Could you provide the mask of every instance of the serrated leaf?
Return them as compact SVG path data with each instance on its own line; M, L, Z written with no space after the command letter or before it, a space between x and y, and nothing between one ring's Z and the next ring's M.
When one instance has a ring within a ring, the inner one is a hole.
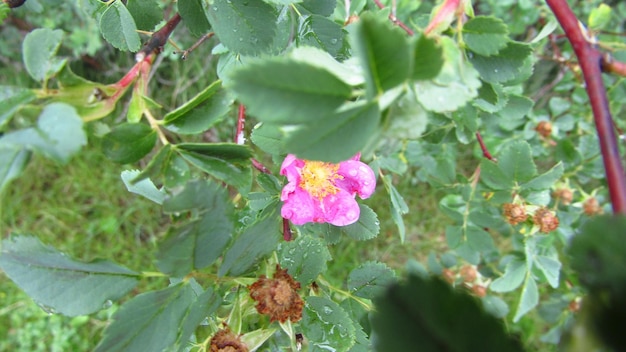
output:
M326 262L331 260L331 256L325 243L322 239L310 236L299 236L295 241L285 242L281 243L278 249L278 259L281 267L288 270L289 274L302 284L303 288L307 286L316 279L319 274L325 272L327 268Z
M137 170L126 170L121 172L121 177L128 191L142 196L158 204L162 204L164 199L166 195L163 189L158 189L150 179L146 179L133 183L133 181L141 172Z
M105 330L103 338L96 348L95 352L114 351L162 351L185 346L192 330L190 325L199 323L199 318L204 318L218 307L220 299L210 290L198 297L189 284L180 283L162 290L143 293L135 297L120 307L112 317L113 321Z
M287 154L284 150L284 145L283 140L284 134L277 125L263 123L254 127L252 131L251 138L252 142L263 151L269 154L279 155L282 154Z
M427 80L434 79L438 75L442 68L444 63L442 48L437 44L436 40L423 35L417 39L414 54L412 72L411 78L415 80Z
M498 166L505 176L517 183L523 183L532 179L537 173L537 169L532 157L532 152L530 146L526 141L516 140L506 145L502 150L498 157Z
M482 310L478 302L474 297L452 289L449 284L437 279L425 279L411 275L405 283L393 285L384 295L375 300L376 310L371 319L374 338L372 340L376 350L387 351L524 351L518 342L507 334L501 321Z
M31 152L18 146L0 146L0 194L2 194L3 190L9 185L11 181L20 176L30 160Z
M154 0L127 0L126 5L127 9L132 16L136 25L136 28L140 30L149 31L153 30L157 24L163 20L163 11L159 8L159 4Z
M485 184L492 189L497 190L507 190L513 188L514 184L514 180L508 177L501 169L496 162L486 159L481 159L481 181Z
M496 292L509 292L514 290L521 285L525 277L527 272L527 268L526 263L522 261L517 259L513 259L507 264L504 275L497 279L493 281L489 287L491 291Z
M287 124L314 123L322 116L326 116L333 112L349 99L352 91L350 86L330 72L322 68L306 63L287 58L273 58L252 63L234 71L226 83L235 93L238 100L245 104L251 114L257 117L263 122Z
M171 189L182 186L190 179L191 175L190 168L187 162L179 155L173 153L164 165L163 174L164 186L169 189Z
M135 22L129 11L120 0L115 0L113 3L109 4L100 17L99 24L100 30L105 40L119 50L135 52L140 49L141 43Z
M351 271L349 276L347 285L350 292L356 296L369 299L376 297L383 293L387 287L397 281L395 274L392 269L391 269L383 263L375 262L368 262Z
M115 263L103 260L98 260L87 263L77 261L49 246L42 244L37 238L24 236L17 236L3 241L0 253L0 267L5 273L10 278L36 302L50 310L70 316L90 314L104 308L105 302L118 299L134 288L138 282L139 274Z
M272 213L264 218L260 219L245 229L241 235L235 239L234 243L226 252L221 266L218 271L218 276L238 276L245 273L255 264L265 256L275 250L278 243L281 238L279 217Z
M611 19L612 10L610 6L606 4L602 3L599 6L591 10L590 14L589 12L588 25L589 29L598 31L604 29L609 23Z
M211 27L207 17L207 10L204 5L209 3L201 0L183 0L178 2L178 10L183 22L192 34L197 37L201 37L209 32Z
M44 81L59 71L65 64L66 60L55 57L61 43L63 35L63 31L59 29L53 30L46 28L39 28L30 32L24 39L22 46L23 58L26 69L33 79L40 81Z
M496 250L495 243L494 245L493 239L490 234L481 228L474 226L467 226L465 229L465 235L467 242L470 247L476 251L484 254L492 251Z
M380 19L366 12L356 24L353 33L354 40L352 46L360 60L365 72L367 95L370 99L375 97L407 80L410 72L411 50L405 33L398 28L392 26L389 21Z
M60 163L67 163L73 155L79 151L87 142L87 138L83 128L83 121L72 106L62 103L51 103L44 108L39 117L35 128L30 128L9 132L0 138L0 145L6 145L17 146L30 149L41 153Z
M35 93L29 89L19 87L5 86L0 86L0 128L4 126L17 111L25 105L36 99Z
M428 110L441 113L454 111L463 106L477 96L481 83L478 72L469 63L465 61L464 56L457 45L451 38L445 37L440 37L440 44L443 51L443 55L444 63L438 75L434 79L426 81L419 81L415 83L414 88L416 96L419 102Z
M299 46L311 46L319 48L327 52L334 57L339 57L342 52L346 50L345 31L341 25L321 15L314 14L309 16L304 17L299 26L299 31L297 40Z
M302 7L308 11L312 13L327 17L332 15L337 3L337 0L303 0L301 4L298 5L298 7Z
M559 285L559 280L561 265L559 261L550 257L544 256L534 256L534 266L540 269L545 276L548 282L553 288L557 288Z
M235 162L247 162L252 156L252 150L247 146L234 143L178 143L175 148L186 151L192 152L211 157L219 158L225 160Z
M559 162L548 171L534 178L526 183L521 185L521 190L526 190L537 191L549 189L551 187L562 177L564 170L563 163Z
M194 134L204 132L219 122L223 120L233 102L232 98L225 90L221 89L221 81L216 81L181 106L163 116L166 128L178 134Z
M166 164L172 155L171 144L167 144L160 149L152 158L148 164L130 183L136 183L148 178L152 177L156 177L160 176L163 170L165 162Z
M272 6L260 0L215 0L209 5L208 12L208 19L215 34L224 45L233 52L242 55L257 55L267 50L272 43L276 32L276 28L277 16Z
M532 100L524 96L513 94L509 94L506 104L498 113L501 118L499 125L505 130L512 131L525 123L525 118L530 112L534 104Z
M465 43L470 50L480 55L489 56L493 55L497 53L506 46L509 40L508 35L508 29L506 25L501 19L488 16L477 16L464 23L462 32Z
M539 292L535 281L529 273L524 282L519 303L514 317L512 322L518 322L521 318L524 315L534 308L538 304L539 298Z
M339 352L345 352L355 344L355 327L347 313L336 303L324 297L308 296L305 303L302 320L300 324L303 335L306 336L309 342L310 351L326 351L330 349Z
M191 152L180 150L179 153L183 158L201 170L218 179L236 187L240 192L245 194L250 190L252 182L252 177L251 170L248 165L237 161L233 162L217 157L209 156L195 152Z
M360 212L360 216L357 222L346 226L340 227L341 231L353 239L361 241L364 240L369 240L378 236L380 229L379 221L376 213L366 205L359 203Z
M137 123L135 124L127 123L123 123L113 128L110 133L106 134L102 140L102 149L105 155L110 159L118 163L123 164L133 163L139 160L149 153L155 145L157 138L156 132L149 125Z
M516 42L508 42L506 47L500 50L497 54L490 56L485 56L477 54L470 55L470 61L479 73L483 80L493 83L504 82L514 79L520 73L525 61L532 51L531 47L527 44Z
M285 134L285 148L287 152L294 154L303 159L324 161L336 163L350 158L357 153L363 150L369 140L376 131L380 120L380 113L377 102L352 103L346 106L338 112L321 117L319 120L295 127L291 127Z

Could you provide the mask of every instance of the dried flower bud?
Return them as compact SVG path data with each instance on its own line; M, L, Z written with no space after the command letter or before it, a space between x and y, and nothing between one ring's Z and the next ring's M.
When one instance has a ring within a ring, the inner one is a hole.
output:
M483 286L478 285L474 285L471 289L472 291L476 296L481 298L486 296L486 288Z
M594 197L589 197L583 204L583 210L586 215L591 216L595 215L600 214L602 213L602 209L599 204L598 200Z
M471 283L475 281L477 277L477 271L475 267L471 265L464 265L460 270L460 274L464 282L469 283Z
M566 188L561 188L556 190L553 194L553 198L554 197L560 201L563 205L570 205L573 199L573 193L570 189Z
M270 316L270 321L275 321L284 322L289 319L293 322L297 322L301 319L304 302L298 294L297 290L300 289L300 284L293 279L288 273L286 269L281 269L278 264L272 279L268 279L263 275L254 283L247 288L250 290L250 296L257 302L256 307L257 311L261 314L265 314Z
M524 205L519 204L505 203L503 207L504 216L507 222L512 225L516 225L525 221L528 216L525 209Z
M569 302L568 309L572 312L578 312L580 309L581 304L579 299L575 299Z
M444 280L449 283L452 284L454 283L455 279L455 273L450 269L446 268L442 270L442 275Z
M540 232L545 233L549 233L557 229L559 224L559 220L553 212L544 207L543 207L536 210L533 219L533 223L540 227Z
M547 138L551 135L552 131L552 124L548 121L540 121L536 127L535 129L539 135L543 136L541 137Z
M209 351L214 352L248 352L249 350L247 346L242 342L238 336L231 332L229 328L224 329L220 330L214 335L210 341L210 346Z

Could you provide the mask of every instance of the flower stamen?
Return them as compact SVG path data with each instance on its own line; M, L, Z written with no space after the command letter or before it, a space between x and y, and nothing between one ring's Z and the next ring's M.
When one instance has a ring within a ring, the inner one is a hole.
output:
M300 187L312 196L320 200L331 194L336 194L339 190L333 181L344 177L336 173L340 165L317 161L305 161L305 165L302 169L301 176Z

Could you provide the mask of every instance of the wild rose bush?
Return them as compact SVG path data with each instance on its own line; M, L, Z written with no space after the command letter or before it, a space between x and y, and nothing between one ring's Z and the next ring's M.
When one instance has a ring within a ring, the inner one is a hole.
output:
M562 349L592 350L601 344L623 350L619 327L624 315L626 252L621 236L625 227L626 187L615 131L623 130L623 121L611 118L623 112L623 50L620 19L626 10L623 5L583 1L568 3L563 0L506 2L446 0L437 4L418 1L263 0L81 1L72 6L80 18L100 30L95 42L132 53L137 62L113 84L92 82L72 72L66 43L72 38L77 57L92 47L60 29L36 28L22 38L23 67L40 88L1 86L0 190L23 173L33 152L65 164L88 142L97 142L106 156L122 166L121 179L129 191L155 202L171 218L166 236L160 240L155 258L158 273L103 260L81 262L28 234L10 233L1 245L0 269L46 311L72 316L91 314L121 300L95 351L139 351L184 350L237 351L268 350L396 351L483 350L513 351L561 344ZM406 242L411 211L397 183L404 180L426 183L440 194L439 210L451 218L444 230L446 248L436 253L418 253L402 268L391 268L383 262L365 262L354 268L343 268L346 277L326 277L333 260L329 247L342 240L368 241L380 234L379 214L389 214L398 243ZM197 74L218 78L174 109L163 109L150 93L159 88L151 73L165 60L193 59L199 45L211 46L218 63ZM33 0L1 2L0 18L43 10L52 4ZM140 280L167 277L169 286L130 296ZM228 128L234 119L234 138L205 141L205 132ZM174 55L168 42L192 38L198 41ZM389 201L373 208L360 201L382 192ZM571 329L598 336L586 340Z

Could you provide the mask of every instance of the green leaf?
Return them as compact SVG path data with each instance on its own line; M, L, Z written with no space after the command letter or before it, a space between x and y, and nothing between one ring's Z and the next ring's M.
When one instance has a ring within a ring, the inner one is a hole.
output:
M136 183L148 178L161 176L164 166L170 159L172 155L171 144L167 144L160 149L152 158L148 164L130 183Z
M490 234L481 228L474 226L467 226L465 230L465 235L468 243L471 248L478 252L485 254L496 250L495 243L494 245L493 239Z
M339 352L346 351L354 345L355 341L355 327L347 313L336 303L324 297L308 296L305 301L302 320L300 324L303 335L307 337L311 352L320 351L334 350Z
M277 125L262 123L256 126L255 126L250 137L253 143L266 153L276 155L287 154L284 150L283 140L284 134Z
M509 40L508 35L508 29L506 24L499 18L484 16L477 16L467 21L463 26L463 40L470 50L480 55L489 56L493 55L497 53L506 46Z
M502 319L508 315L509 311L509 306L500 298L495 296L487 295L481 299L484 308L487 312L491 314L497 318Z
M137 170L126 170L121 172L121 177L128 191L142 196L158 204L162 204L165 198L166 194L162 189L158 189L151 180L147 179L143 179L135 183L132 182L141 172Z
M19 87L5 86L0 86L0 128L4 126L17 111L30 102L36 99L35 94L29 89Z
M109 4L102 14L99 21L100 30L105 40L119 50L135 52L139 50L141 46L141 42L134 19L124 4L119 0L115 0L113 3Z
M337 0L304 0L299 5L308 11L312 13L327 17L331 15L334 11L337 4Z
M404 242L406 232L404 222L401 215L408 213L409 209L405 201L401 195L397 190L393 184L391 175L385 175L382 179L384 185L390 197L391 205L391 212L392 218L398 229L399 235L402 242Z
M368 262L351 271L347 283L349 291L356 296L369 299L372 299L382 294L389 286L397 281L394 271L383 263L375 262Z
M207 315L215 311L221 299L210 290L198 297L189 284L180 283L162 290L143 293L135 297L120 307L112 317L113 321L106 329L103 338L96 348L95 352L114 351L157 351L172 350L174 346L180 348L185 347L192 332L191 323L199 323L200 318L204 319Z
M186 160L206 173L237 188L242 193L247 194L251 188L252 180L252 176L251 171L248 165L236 161L234 162L217 157L202 154L194 152L179 150L179 154Z
M46 28L39 28L30 32L24 39L22 44L23 58L26 69L33 79L40 81L45 81L59 71L65 64L66 60L55 57L61 43L63 36L63 31L59 29L53 30Z
M493 282L489 287L491 291L496 292L509 292L514 290L522 284L526 275L527 271L527 267L525 262L517 259L512 259L507 265L503 276L493 281Z
M332 162L336 163L350 158L363 149L377 129L380 118L378 104L373 101L369 103L365 102L351 103L335 113L324 116L316 121L311 121L306 124L291 128L285 135L286 150L290 153L296 154L299 158Z
M107 301L118 299L130 291L137 285L139 274L112 262L103 260L98 260L87 263L77 261L49 246L42 244L37 238L24 236L16 236L2 242L2 249L0 253L0 267L8 277L12 280L34 300L40 305L51 311L55 311L70 316L89 314L104 308Z
M37 127L14 131L6 134L0 138L0 146L4 145L8 145L26 148L39 152L47 156L60 163L67 163L73 154L79 151L81 147L87 143L86 135L83 129L83 123L80 117L76 113L75 109L69 105L62 103L51 103L45 107L38 118Z
M440 72L434 79L426 81L419 81L415 83L414 88L416 96L419 102L428 110L441 113L454 111L463 106L477 96L481 82L479 78L478 73L469 63L465 61L464 56L456 43L450 37L440 37L440 44L443 51L443 56L444 62Z
M553 288L557 288L559 285L559 280L561 265L559 261L553 258L545 256L535 256L534 259L534 263L536 267L540 269L545 276L548 282Z
M260 0L215 0L209 5L208 12L208 20L220 42L233 52L242 55L257 55L267 50L273 42L276 31L277 16L274 10L271 6Z
M365 71L367 95L371 99L400 84L407 80L410 72L411 48L404 32L391 24L388 20L380 19L366 12L356 24L352 32L354 40L352 45Z
M251 267L264 257L275 250L281 237L280 230L281 219L273 213L264 218L260 219L245 229L243 233L235 239L234 243L225 253L223 262L218 271L218 276L238 276L248 272Z
M393 138L415 140L422 136L428 124L428 113L417 100L413 91L409 89L395 104L391 106L389 115L390 117L387 129L386 135L391 135Z
M185 201L188 206L196 206L196 210L200 212L199 218L192 221L180 227L173 228L166 238L159 246L159 251L157 255L157 265L162 272L177 277L182 277L191 271L204 268L210 265L221 256L231 237L234 227L232 219L234 210L232 203L228 199L228 194L226 190L214 183L198 180L188 184L184 190L165 201L164 208L167 212L184 207Z
M412 72L411 78L415 80L427 80L434 79L438 75L442 68L444 63L443 52L442 48L437 43L435 39L422 35L416 41L414 54Z
M310 46L317 47L327 52L334 57L341 56L342 52L346 51L345 31L341 25L320 15L313 14L309 16L304 16L303 20L301 19L297 41L299 46Z
M564 170L563 163L559 162L548 171L540 175L521 185L522 190L539 191L549 189L562 177Z
M508 42L506 47L500 50L497 54L490 56L485 56L477 54L470 55L470 61L485 81L493 83L504 82L511 80L521 73L525 60L532 52L532 48L527 44L516 42Z
M183 150L188 152L192 152L211 157L219 158L225 160L235 162L247 162L252 156L252 152L248 146L232 143L180 143L176 145L177 149Z
M589 29L598 31L604 29L609 23L611 19L612 11L611 6L601 3L598 7L592 9L589 15L588 21L587 21Z
M137 123L135 124L127 123L123 123L113 128L110 133L106 134L102 140L102 148L104 153L107 157L115 162L122 164L126 164L133 163L139 160L149 153L153 149L157 138L156 133L149 125Z
M502 150L498 157L498 166L505 176L517 183L523 183L532 179L537 173L536 166L532 158L532 152L530 146L526 141L516 140L506 145Z
M209 3L201 0L183 0L178 2L178 11L185 25L194 36L199 37L209 33L211 27L208 20L207 15L208 9L204 7Z
M315 123L320 116L326 116L334 111L351 97L351 89L349 85L327 70L310 64L283 57L254 62L234 71L228 82L228 87L234 91L237 97L248 109L249 113L257 117L263 122L289 124L310 123Z
M163 19L163 11L159 8L159 4L154 0L127 0L126 7L133 18L137 29L147 31L152 31L158 23L159 24Z
M165 163L163 172L164 186L169 189L172 189L177 187L182 186L188 181L191 176L190 168L187 162L179 155L174 154L170 156L170 157L166 163Z
M534 308L538 304L539 298L539 292L535 281L529 273L525 280L517 310L513 319L513 322L518 322L521 318L524 315Z
M195 134L203 132L222 121L228 112L233 102L232 98L225 90L221 89L221 81L216 81L181 106L166 114L164 117L165 126L170 130L178 134Z
M6 146L0 145L0 194L2 194L3 190L8 186L13 179L19 177L29 162L31 154L28 150L15 146Z
M507 176L502 170L496 162L486 159L481 159L481 181L489 187L494 190L508 190L514 188L514 180Z
M346 226L340 227L341 231L353 239L361 241L364 240L369 240L378 236L380 229L380 224L376 213L369 207L363 204L359 204L360 212L360 216L357 222Z
M371 319L374 338L373 342L375 350L388 351L523 351L518 341L507 334L501 321L483 310L475 298L460 291L455 291L446 283L438 279L425 279L412 275L402 284L396 284L375 300L376 310Z
M318 277L319 274L325 272L327 268L326 262L332 259L327 247L325 243L322 239L310 236L299 236L295 241L285 242L281 243L278 248L278 259L281 267L287 269L290 275L302 284L303 287L307 286Z

